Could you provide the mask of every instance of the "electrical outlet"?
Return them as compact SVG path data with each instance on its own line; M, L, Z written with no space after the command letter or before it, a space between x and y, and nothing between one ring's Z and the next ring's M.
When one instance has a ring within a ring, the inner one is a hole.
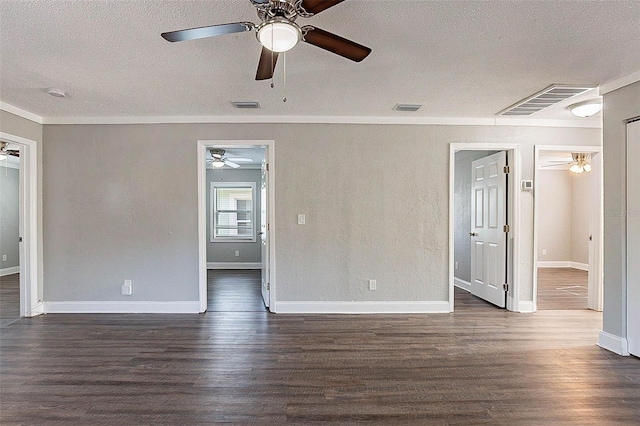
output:
M545 256L547 255L547 250L545 249L542 250L542 255Z
M239 257L240 253L239 250L236 250L235 253L235 257Z
M376 280L369 280L368 282L369 286L369 290L371 291L375 291L376 289L376 284L377 284Z
M132 295L132 284L131 280L124 280L124 284L121 287L121 295Z
M8 255L4 254L2 256L2 261L7 261L7 256Z

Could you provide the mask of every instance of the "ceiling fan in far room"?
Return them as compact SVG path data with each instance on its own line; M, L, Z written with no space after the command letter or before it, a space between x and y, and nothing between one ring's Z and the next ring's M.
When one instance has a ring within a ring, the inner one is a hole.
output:
M561 167L564 169L567 165L571 165L568 171L578 174L591 171L591 153L571 153L572 161L560 160L552 160L548 163L558 163L556 164L552 164L542 165L541 168L556 168Z
M301 41L308 43L356 62L360 62L371 53L371 49L349 40L311 25L300 26L295 22L298 17L308 18L340 3L345 0L249 0L257 10L260 23L244 22L229 23L161 33L161 35L166 41L175 42L192 40L248 31L255 31L258 40L262 46L262 50L257 69L256 80L265 80L273 77L278 54L290 50Z
M227 158L225 155L225 149L211 148L209 151L210 157L208 156L206 160L207 164L211 164L213 168L220 168L226 166L224 165L234 168L238 168L241 166L236 162L242 162L251 163L253 160L246 158Z
M8 149L9 144L6 142L0 142L0 160L4 160L5 159L9 156L19 157L20 155L19 150L13 149Z

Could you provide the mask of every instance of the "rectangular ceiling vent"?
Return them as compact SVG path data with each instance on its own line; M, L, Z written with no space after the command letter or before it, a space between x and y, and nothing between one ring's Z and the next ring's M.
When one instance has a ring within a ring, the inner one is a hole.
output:
M554 84L533 95L526 98L497 113L496 115L511 116L526 116L531 115L541 110L571 97L584 93L597 87L596 85L586 85L578 86Z
M261 108L260 102L256 101L235 101L237 102L232 102L235 108L244 109L257 109Z
M403 111L414 112L420 109L423 106L420 104L403 104L397 103L393 109L399 111Z

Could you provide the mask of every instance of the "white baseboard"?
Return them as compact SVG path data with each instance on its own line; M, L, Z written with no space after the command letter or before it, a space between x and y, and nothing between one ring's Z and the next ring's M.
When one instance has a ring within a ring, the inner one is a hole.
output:
M532 313L536 311L534 309L534 305L533 301L519 301L518 304L518 312L523 313Z
M455 286L469 292L471 291L471 283L461 279L454 277L454 286Z
M572 268L581 270L588 271L590 265L582 263L569 261L537 261L537 268Z
M207 269L262 269L262 262L207 262Z
M316 314L381 314L404 313L450 313L450 306L448 301L413 302L405 301L386 302L370 301L348 302L328 301L278 301L275 313Z
M619 355L627 356L629 355L628 348L627 339L622 337L617 336L603 331L601 331L599 335L599 339L598 346L615 353Z
M9 275L16 274L20 272L20 267L18 266L14 266L16 267L12 267L1 269L0 270L0 277Z
M44 302L44 312L47 313L200 313L200 305L199 301L173 301L169 302L161 301L62 301L60 302Z

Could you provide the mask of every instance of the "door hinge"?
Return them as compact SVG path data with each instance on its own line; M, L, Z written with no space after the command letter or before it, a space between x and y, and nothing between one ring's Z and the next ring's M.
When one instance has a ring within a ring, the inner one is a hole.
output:
M503 169L503 173L508 174L510 173L510 167L508 166L504 166Z
M510 226L508 225L504 225L503 228L503 232L507 233L510 232Z
M266 167L266 171L269 171L269 165L267 162Z
M508 291L509 290L509 286L508 283L504 283L503 285L503 289L504 291Z
M269 222L266 227L267 229L267 231L269 231L269 227L270 229L269 224Z
M18 242L22 242L23 241L23 237L20 236L18 239Z
M266 289L269 290L270 290L270 285L269 281L266 285Z

